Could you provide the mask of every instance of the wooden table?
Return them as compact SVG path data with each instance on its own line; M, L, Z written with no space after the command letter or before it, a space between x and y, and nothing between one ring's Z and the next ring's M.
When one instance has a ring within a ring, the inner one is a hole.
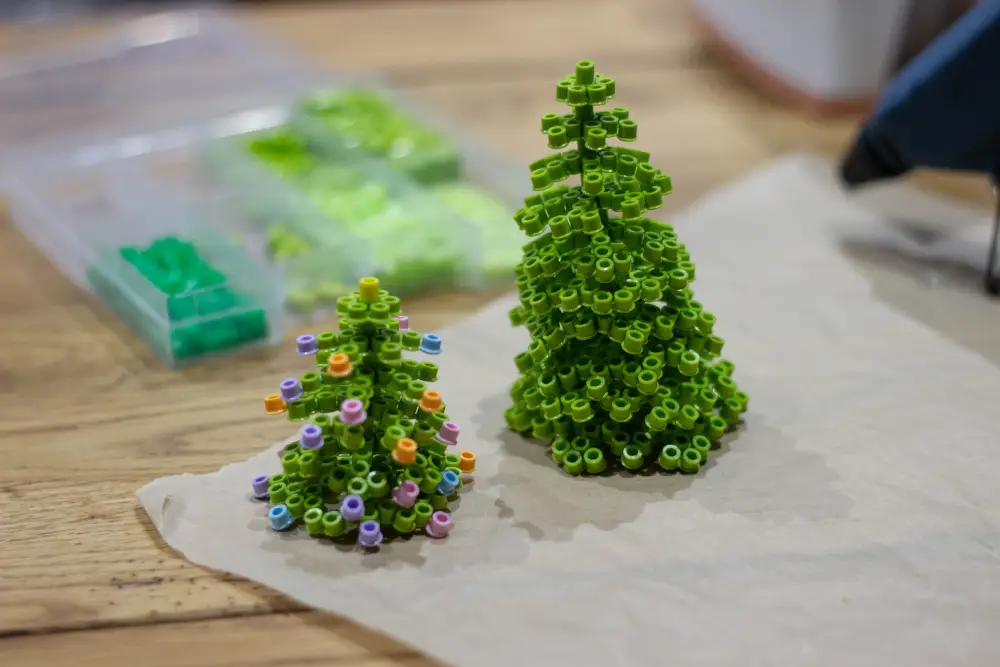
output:
M259 400L299 365L291 351L269 352L180 372L167 372L124 327L54 270L6 221L0 228L0 381L6 397L0 410L0 664L147 667L189 665L348 665L359 667L435 664L405 646L337 617L314 612L255 584L192 566L166 548L134 498L135 489L156 477L183 472L206 472L247 457L287 434L287 426L263 418ZM669 216L705 193L786 151L838 152L852 131L854 119L820 122L790 114L747 91L701 51L679 2L617 1L511 2L373 3L295 6L287 4L239 9L246 22L279 39L313 63L377 70L524 163L547 153L536 127L540 114L554 109L551 87L581 57L590 57L619 81L620 99L641 123L642 146L673 176L676 190L666 209ZM433 330L472 311L488 297L464 295L422 299L407 309L418 329ZM978 179L935 179L931 186L986 204L989 192ZM17 46L18 32L1 33L0 45Z

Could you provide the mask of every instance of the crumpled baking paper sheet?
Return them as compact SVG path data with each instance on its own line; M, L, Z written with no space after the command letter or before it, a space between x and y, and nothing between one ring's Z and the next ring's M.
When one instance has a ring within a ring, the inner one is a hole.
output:
M342 614L459 667L609 666L961 666L1000 665L1000 373L992 361L1000 348L997 307L970 288L934 289L904 272L916 261L932 261L935 244L896 233L907 225L975 219L975 215L902 187L866 202L847 199L834 184L831 167L817 158L790 156L711 196L674 222L698 267L696 295L717 318L739 381L752 398L746 424L697 476L568 478L546 459L542 446L503 431L503 412L515 370L511 357L526 346L525 334L508 326L508 298L444 332L439 387L462 430L462 444L479 455L476 482L455 514L456 528L446 541L413 539L365 556L297 533L276 535L267 528L264 506L248 501L251 477L279 470L275 447L212 474L163 477L138 491L139 498L166 541L193 562L256 580L314 607ZM945 243L950 264L981 261L987 243L984 218L964 240ZM990 326L993 333L980 340L960 340L962 331Z

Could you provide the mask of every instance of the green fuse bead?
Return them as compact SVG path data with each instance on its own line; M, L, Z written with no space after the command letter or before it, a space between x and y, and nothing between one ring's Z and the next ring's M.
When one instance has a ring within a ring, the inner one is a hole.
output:
M579 85L575 84L568 87L567 103L571 106L583 106L588 104L587 93L587 89L585 85Z
M304 505L305 501L303 495L295 494L290 496L286 499L285 504L292 516L296 518L302 518L305 511Z
M659 378L655 372L648 370L643 370L638 374L637 381L637 388L642 394L649 395L655 394L658 389L658 382Z
M619 423L625 423L631 420L633 412L629 401L623 398L617 398L612 401L610 413L611 419Z
M531 420L531 437L542 439L550 437L553 435L552 426L552 422L542 416L538 416Z
M567 130L564 126L556 126L551 128L547 131L548 145L550 148L559 149L566 147L569 143L570 139L568 135ZM547 174L546 179L550 178L551 174Z
M698 472L701 466L701 454L695 448L691 447L684 450L679 461L679 467L682 472L688 474L694 474Z
M398 507L394 500L390 499L384 499L378 504L379 518L379 524L386 526L391 525Z
M449 499L447 496L440 494L434 494L429 497L428 501L436 512L438 510L443 510L448 507Z
M618 137L621 141L630 142L637 140L637 123L630 119L624 119L619 121L618 126Z
M576 476L582 474L584 467L584 462L582 454L578 451L570 449L564 456L562 462L562 467L568 474Z
M671 415L661 406L657 406L652 408L646 416L645 421L646 427L652 431L662 431L666 429Z
M692 438L691 445L692 448L700 454L700 463L703 464L707 461L711 447L711 443L709 439L703 435L697 435Z
M324 526L323 521L324 513L322 509L316 508L312 508L305 512L303 516L304 523L307 531L310 536L317 537L324 535Z
M659 454L657 461L659 466L665 471L671 471L675 470L679 467L682 455L681 449L672 443L663 447Z
M299 451L290 451L292 452L287 452L282 456L281 463L283 469L286 474L291 474L299 472Z
M709 418L705 433L708 438L713 441L717 441L724 435L728 428L728 424L724 418L717 416Z
M652 442L652 436L646 433L639 432L635 434L632 439L632 443L640 448L640 450L644 457L649 456L652 452L653 447Z
M627 469L632 470L636 470L642 467L644 463L644 458L641 450L637 445L631 444L623 449L621 456L622 465Z
M593 418L594 413L589 400L580 399L573 402L570 407L570 413L574 422L581 423L588 421Z
M586 394L589 399L595 401L599 401L607 395L608 391L607 380L603 377L593 377L587 381L586 388Z
M356 495L364 499L367 499L369 495L369 487L367 482L365 479L358 477L353 477L348 481L346 490L349 495Z
M334 538L339 537L345 533L346 527L346 523L338 511L331 511L324 513L322 518L323 532L328 537Z
M413 507L415 518L415 524L418 529L423 529L430 521L434 510L432 506L429 502L421 500L415 503Z
M286 404L288 420L291 421L301 421L309 417L311 402L304 397L290 401Z
M678 369L682 375L693 377L697 375L700 369L700 356L694 350L686 350L680 357L678 365Z
M313 478L317 476L319 472L319 458L315 452L302 452L298 457L298 472L304 477L309 478Z
M420 490L425 494L430 494L435 491L442 478L441 472L432 468L426 470L424 477L419 486Z
M271 483L268 488L268 500L271 505L275 505L284 503L287 497L287 486L283 483Z
M583 459L586 472L593 474L598 474L604 471L607 467L607 462L602 451L594 446L585 450L583 454Z
M611 454L616 457L620 457L624 449L629 443L629 435L625 432L621 430L610 430L607 422L602 427L602 440L608 444Z
M383 473L377 471L373 471L368 473L366 480L368 488L368 497L375 499L379 499L385 497L390 491L388 480Z
M700 414L694 406L690 405L684 405L677 414L674 419L674 423L680 428L684 430L690 430L694 425Z
M562 438L557 438L553 443L551 449L551 456L554 462L558 465L562 465L565 456L570 450L570 442Z

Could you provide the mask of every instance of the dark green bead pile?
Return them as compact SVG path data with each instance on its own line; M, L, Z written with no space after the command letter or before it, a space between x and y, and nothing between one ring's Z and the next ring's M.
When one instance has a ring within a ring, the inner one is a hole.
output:
M162 237L145 248L126 246L106 256L105 260L88 271L88 278L95 289L133 328L156 348L165 348L178 361L227 350L267 338L269 334L267 316L262 306L230 285L229 278L203 258L192 243L175 237ZM155 312L165 302L166 312ZM137 298L146 302L142 305L135 302Z
M533 239L524 249L524 258L515 271L521 305L510 312L513 325L526 327L532 339L528 349L514 358L520 373L511 390L513 405L504 413L509 429L552 441L551 457L570 474L601 473L616 465L635 471L654 464L667 471L696 472L707 460L713 443L741 419L749 400L732 379L734 364L719 357L725 341L715 333L716 318L694 299L695 265L671 225L643 217L660 206L671 189L670 178L650 164L648 153L606 144L610 137L633 142L638 132L626 109L594 110L615 97L615 80L596 73L592 62L582 61L574 74L557 83L556 98L572 107L571 114L542 116L542 127L551 148L564 148L573 140L576 147L531 164L531 179L536 192L514 216L521 230ZM572 175L580 175L580 186L559 185Z

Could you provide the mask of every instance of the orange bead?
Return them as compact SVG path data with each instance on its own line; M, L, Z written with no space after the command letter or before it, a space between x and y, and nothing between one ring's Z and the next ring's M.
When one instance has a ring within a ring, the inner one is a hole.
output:
M442 399L440 392L432 390L425 390L420 401L419 407L422 411L430 413L436 412L441 409Z
M280 414L286 412L286 405L281 396L276 394L265 397L264 402L265 411L269 415Z
M349 376L352 371L352 366L349 358L346 354L339 353L329 356L327 373L336 378L343 378Z
M475 466L476 458L475 454L469 451L462 451L459 455L460 460L459 464L459 468L462 472L471 473L475 471Z
M414 463L417 450L417 446L416 442L409 438L401 438L397 443L393 453L393 457L398 463L406 465Z

